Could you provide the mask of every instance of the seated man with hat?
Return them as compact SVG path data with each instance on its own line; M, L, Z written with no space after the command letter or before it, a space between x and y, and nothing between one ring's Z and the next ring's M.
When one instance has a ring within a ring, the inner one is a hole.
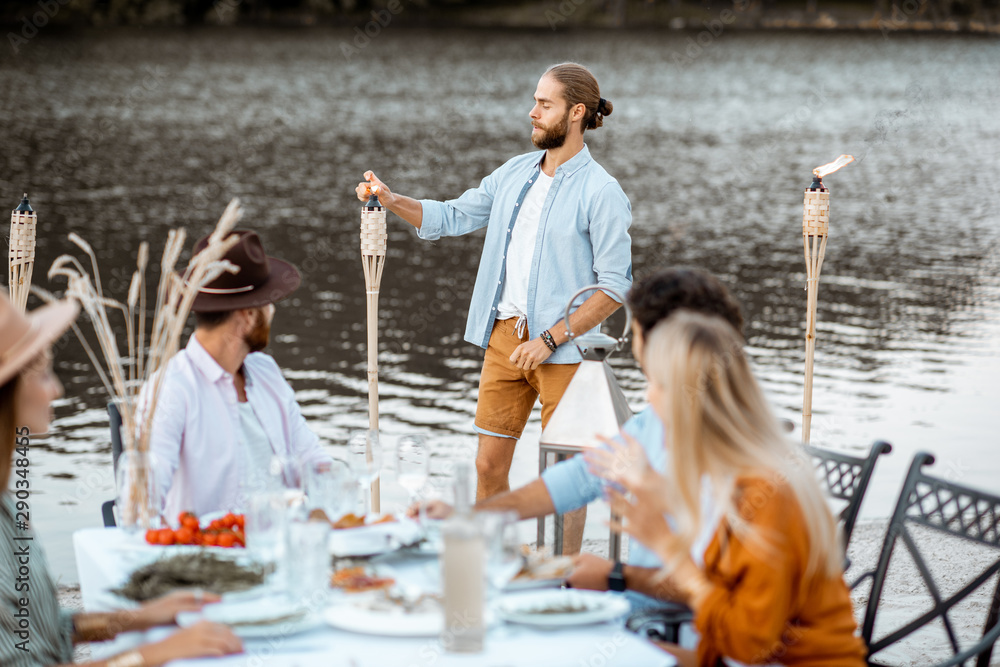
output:
M262 352L268 343L275 303L292 293L302 281L297 269L287 262L266 255L257 233L237 230L240 240L224 257L240 269L235 273L225 273L201 289L192 306L197 325L186 346L168 363L156 410L150 444L157 472L158 493L165 498L165 516L172 517L186 510L200 515L215 511L244 509L248 495L268 484L268 475L283 476L285 484L291 484L299 466L332 461L306 423L291 388L272 357ZM207 236L195 245L194 255L207 245Z

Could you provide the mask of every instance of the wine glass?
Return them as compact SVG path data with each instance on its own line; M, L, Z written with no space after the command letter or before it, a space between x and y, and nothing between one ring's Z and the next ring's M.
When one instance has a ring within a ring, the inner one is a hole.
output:
M367 519L371 509L371 496L370 487L380 476L382 461L382 453L377 430L368 429L351 433L348 443L349 463L357 481L360 486L364 502L364 515Z
M429 454L424 436L420 435L404 435L398 439L396 450L396 470L398 483L407 490L409 503L412 504L428 480L429 472Z

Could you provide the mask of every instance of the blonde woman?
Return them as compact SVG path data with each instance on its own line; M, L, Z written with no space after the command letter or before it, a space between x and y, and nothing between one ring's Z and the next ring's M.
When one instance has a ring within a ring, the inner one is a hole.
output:
M50 344L61 335L77 315L78 308L74 302L62 301L39 309L26 316L19 314L6 297L0 294L0 546L0 664L4 667L44 667L73 662L73 643L107 640L122 632L172 624L178 612L199 609L204 602L217 601L217 596L197 597L192 592L177 592L130 611L73 614L60 610L55 588L34 534L18 517L34 481L22 462L27 460L25 449L29 437L47 432L51 416L51 402L62 395L62 387L52 371ZM226 626L202 622L155 643L146 644L105 661L90 663L96 667L155 667L177 659L229 654L242 650L240 642ZM25 575L26 562L30 562L30 573Z
M809 464L785 437L749 367L738 334L722 319L682 311L656 327L648 339L643 360L649 379L649 401L665 425L665 444L669 464L663 477L647 468L641 447L624 435L624 445L607 441L608 448L587 453L591 468L629 496L609 490L613 510L623 518L620 528L656 553L664 561L663 590L694 611L694 625L700 637L696 655L665 645L684 664L769 664L859 667L865 664L865 647L858 637L848 590L843 580L843 556L834 519Z

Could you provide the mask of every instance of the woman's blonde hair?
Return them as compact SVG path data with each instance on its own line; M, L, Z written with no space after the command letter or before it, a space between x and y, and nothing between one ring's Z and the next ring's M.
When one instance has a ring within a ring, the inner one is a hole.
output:
M701 481L705 475L710 479L718 508L737 536L768 549L778 537L751 530L738 514L733 486L736 476L759 477L775 488L786 484L798 502L808 534L810 555L806 570L837 577L842 573L843 557L835 521L810 464L800 449L786 438L748 364L739 334L723 319L682 310L654 328L645 346L645 365L650 381L662 392L654 408L663 420L672 465L668 466L666 492L678 524L678 548L688 552L708 517L701 516Z

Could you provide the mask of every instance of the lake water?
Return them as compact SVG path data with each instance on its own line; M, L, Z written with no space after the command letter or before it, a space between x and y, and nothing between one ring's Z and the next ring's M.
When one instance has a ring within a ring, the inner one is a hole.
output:
M805 271L801 238L802 197L813 168L848 152L859 160L826 180L833 193L831 233L820 289L812 442L861 452L875 439L890 440L896 451L880 464L863 512L869 518L888 516L911 453L922 448L938 454L937 472L996 491L1000 466L996 418L1000 365L1000 201L999 42L966 37L815 33L725 33L710 40L682 32L421 31L390 25L366 46L344 56L354 32L345 30L146 30L42 34L0 60L2 135L0 200L13 208L27 190L40 219L35 284L59 290L44 273L75 231L95 246L109 291L124 298L138 243L148 239L157 255L170 228L184 226L193 238L206 233L233 195L245 202L244 225L260 231L269 250L301 267L304 285L278 309L271 352L286 371L310 423L332 450L344 445L348 431L367 424L365 301L357 238L359 207L352 188L370 167L397 192L442 200L459 194L510 157L530 150L528 113L537 78L552 63L572 59L592 66L615 109L603 128L586 135L593 156L621 182L633 205L633 270L640 276L668 264L698 266L718 274L745 304L749 355L780 416L801 421ZM447 462L475 452L471 428L482 352L460 339L482 244L481 234L426 243L390 214L389 252L381 291L381 414L384 433L424 432L431 438L438 477L447 476ZM70 535L76 528L100 524L99 504L113 495L105 394L77 341L69 338L57 349L57 368L67 391L56 407L53 436L33 442L33 518L63 583L76 580ZM518 485L536 476L537 415L519 448L511 483ZM613 364L633 406L643 405L643 380L627 351ZM603 536L598 512L592 512L588 535ZM390 500L400 494L387 479Z

